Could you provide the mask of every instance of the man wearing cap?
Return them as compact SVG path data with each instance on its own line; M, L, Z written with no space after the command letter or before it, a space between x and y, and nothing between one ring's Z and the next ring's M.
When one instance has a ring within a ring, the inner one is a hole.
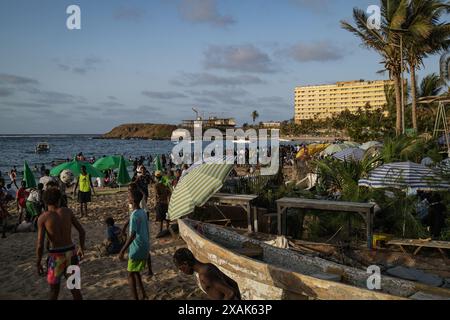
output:
M162 181L162 175L161 171L155 171L156 184L154 185L155 203L156 221L160 221L160 233L162 233L164 220L166 222L168 230L169 227L169 221L165 218L168 211L168 206L171 194L170 190Z

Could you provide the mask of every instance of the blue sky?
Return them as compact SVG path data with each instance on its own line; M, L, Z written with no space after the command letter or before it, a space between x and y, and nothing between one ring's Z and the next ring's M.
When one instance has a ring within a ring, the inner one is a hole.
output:
M195 117L191 109L194 105L206 116L235 117L240 124L251 121L251 112L258 109L260 116L259 121L289 119L293 117L294 87L298 85L318 84L357 79L384 79L387 75L376 74L382 67L378 55L361 47L358 39L340 27L339 20L351 21L352 7L366 8L379 0L88 0L81 1L51 0L30 1L20 0L0 0L0 133L103 133L122 123L176 123ZM71 3L81 7L81 30L67 30L66 25L66 9ZM438 56L425 60L425 69L419 72L419 76L438 71Z

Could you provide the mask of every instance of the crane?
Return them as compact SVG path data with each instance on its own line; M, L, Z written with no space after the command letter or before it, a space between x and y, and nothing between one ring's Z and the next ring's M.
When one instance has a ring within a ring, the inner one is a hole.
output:
M196 120L201 120L201 118L199 116L199 111L198 111L194 108L191 109L196 113Z

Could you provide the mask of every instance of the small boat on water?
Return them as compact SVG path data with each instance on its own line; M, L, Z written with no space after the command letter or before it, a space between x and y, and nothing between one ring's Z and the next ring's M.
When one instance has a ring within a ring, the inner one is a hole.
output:
M381 290L368 290L367 281L370 275L364 270L343 265L317 257L310 256L287 249L278 248L263 241L250 238L226 228L187 219L178 220L180 234L196 258L205 263L211 263L215 265L238 283L243 299L248 300L361 300L450 299L450 290L438 287L433 287L419 283L381 275Z
M45 153L50 151L50 145L46 142L41 142L36 145L35 150L36 153Z

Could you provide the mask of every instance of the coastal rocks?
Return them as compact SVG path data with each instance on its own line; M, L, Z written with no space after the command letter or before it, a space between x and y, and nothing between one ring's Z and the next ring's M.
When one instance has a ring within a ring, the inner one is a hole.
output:
M176 130L178 126L166 124L143 124L124 124L114 128L108 133L102 136L102 139L141 139L166 140L171 139L172 132Z

